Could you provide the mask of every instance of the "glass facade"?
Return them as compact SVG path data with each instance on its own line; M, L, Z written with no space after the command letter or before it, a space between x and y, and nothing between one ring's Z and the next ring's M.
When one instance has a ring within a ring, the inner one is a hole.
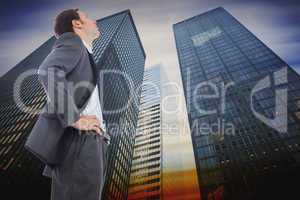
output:
M135 138L134 154L132 163L128 196L128 200L154 199L161 199L161 153L162 155L161 148L161 108L160 104L161 100L160 89L160 67L156 66L145 70L142 88L141 99L139 111L138 126Z
M24 148L24 143L34 124L37 119L37 115L23 112L17 105L21 105L21 102L14 102L14 93L13 93L16 80L20 74L31 70L35 71L39 65L50 52L55 41L55 37L52 37L13 68L0 79L0 180L1 194L3 195L7 193L11 199L16 199L20 197L26 197L49 198L50 194L50 186L49 180L41 175L44 166ZM32 75L23 81L23 85L20 85L22 102L30 109L35 110L41 109L44 105L46 101L46 96L41 85L38 80L36 75ZM39 193L35 193L38 187ZM15 192L17 187L19 192Z
M131 164L132 160L134 146L134 142L137 125L141 90L141 86L143 79L145 59L145 54L130 13L128 10L99 21L99 26L104 28L112 36L103 37L103 40L108 40L107 45L104 44L105 48L102 52L101 47L101 41L95 41L95 49L99 44L100 48L95 57L98 62L99 68L114 72L102 75L103 81L103 94L104 118L108 125L108 130L112 137L110 147L108 151L108 167L106 176L107 180L104 187L103 199L112 200L124 200L127 198ZM118 26L114 27L117 21L120 22ZM121 110L118 112L112 112L116 110ZM113 125L117 124L118 128Z
M189 120L201 194L203 199L262 199L283 198L296 192L293 181L299 179L300 146L300 113L300 78L298 74L235 18L223 8L220 7L193 17L173 25L175 39Z
M145 53L141 43L129 9L110 16L97 20L101 33L101 37L94 41L93 48L94 56L97 67L104 71L108 71L108 73L101 73L101 91L103 107L103 117L107 124L107 128L108 132L111 136L111 144L108 150L108 165L103 195L103 199L126 199L130 173L130 169L133 152L134 140L138 117L139 98L141 92L140 88L143 78L145 58ZM38 187L42 196L37 196L44 199L49 198L50 194L49 180L42 176L43 165L24 148L24 143L33 126L37 119L37 115L24 112L18 107L22 102L28 107L25 109L37 110L43 107L46 102L46 96L43 89L37 78L36 71L43 60L49 53L55 41L55 37L52 37L18 64L0 79L0 158L0 185L13 191L18 184L22 190L28 191L28 197L33 197ZM16 84L21 73L32 70L32 75L25 79L21 85ZM19 101L14 101L14 96L13 92L15 88L19 86L21 93ZM121 112L112 112L119 109Z

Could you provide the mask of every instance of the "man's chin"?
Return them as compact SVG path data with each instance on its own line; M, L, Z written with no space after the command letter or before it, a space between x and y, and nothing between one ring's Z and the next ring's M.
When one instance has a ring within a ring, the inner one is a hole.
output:
M95 35L95 39L99 38L100 37L100 33L96 33Z

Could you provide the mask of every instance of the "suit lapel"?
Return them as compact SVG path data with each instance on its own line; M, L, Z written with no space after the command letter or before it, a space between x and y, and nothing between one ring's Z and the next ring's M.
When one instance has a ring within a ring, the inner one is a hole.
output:
M91 65L93 71L94 79L94 85L96 86L98 83L100 69L98 69L94 61L92 53L91 55L87 49L86 49L88 54ZM100 88L98 87L98 91L100 104L102 111L103 109L103 102L100 94L100 90L99 90Z
M99 70L96 65L93 58L93 55L89 53L87 49L86 49L88 54L90 63L93 71L94 80L94 84L96 85L98 80L99 72Z

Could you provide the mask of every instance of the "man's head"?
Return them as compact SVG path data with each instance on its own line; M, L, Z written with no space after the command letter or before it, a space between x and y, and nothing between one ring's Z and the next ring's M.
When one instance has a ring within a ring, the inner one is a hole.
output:
M84 12L78 9L67 9L69 10L65 10L58 14L55 20L55 24L54 29L56 37L58 37L62 34L66 32L73 32L79 35L82 39L90 41L92 41L100 36L100 32L99 31L95 20L89 18L87 13Z

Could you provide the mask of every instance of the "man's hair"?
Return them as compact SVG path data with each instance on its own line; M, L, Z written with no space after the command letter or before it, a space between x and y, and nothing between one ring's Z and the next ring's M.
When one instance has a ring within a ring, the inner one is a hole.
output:
M66 32L74 32L72 22L72 20L80 20L80 17L77 11L80 10L77 8L75 9L68 9L61 12L56 16L54 28L55 36L58 37L62 34Z

